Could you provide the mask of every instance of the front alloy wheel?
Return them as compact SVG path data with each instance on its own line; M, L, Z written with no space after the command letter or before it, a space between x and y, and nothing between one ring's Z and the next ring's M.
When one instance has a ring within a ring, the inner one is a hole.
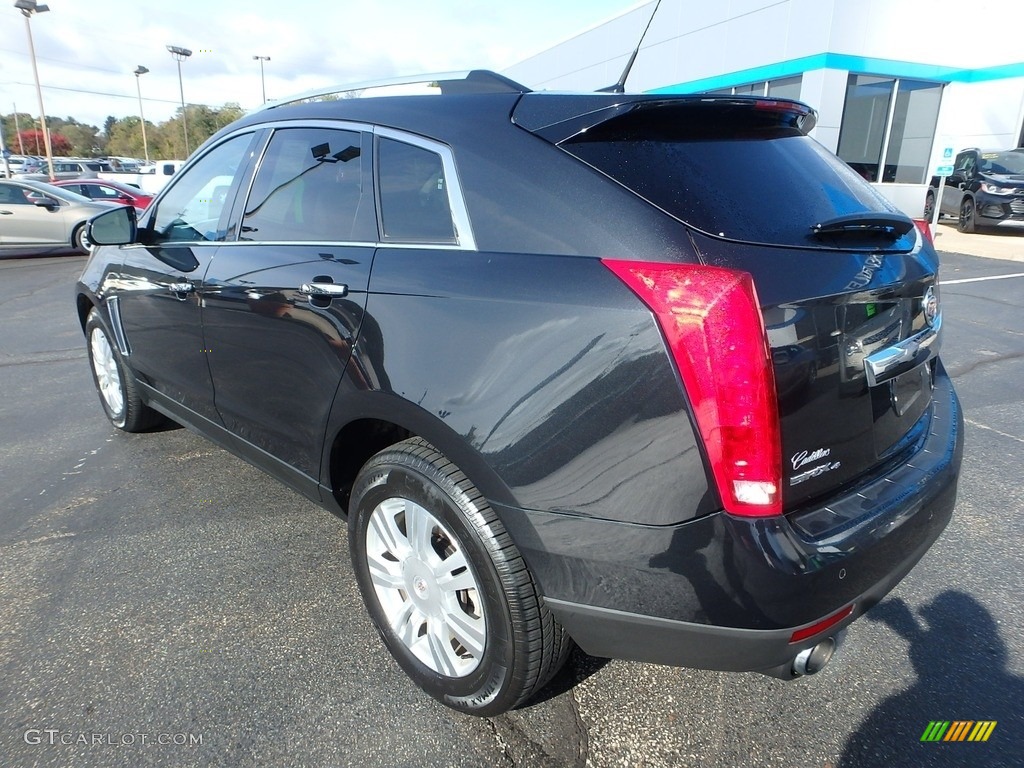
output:
M89 342L90 346L89 351L98 390L106 409L112 420L117 421L123 415L124 405L124 394L120 373L113 349L103 328L97 325L91 329Z
M163 423L164 417L143 402L136 379L126 365L119 350L111 342L113 337L105 320L98 308L92 308L87 317L85 327L88 354L94 379L105 413L113 425L119 429L129 432L143 431Z

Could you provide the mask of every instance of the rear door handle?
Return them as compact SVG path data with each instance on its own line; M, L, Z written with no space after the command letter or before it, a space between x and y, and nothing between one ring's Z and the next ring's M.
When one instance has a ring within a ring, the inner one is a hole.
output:
M8 210L0 210L0 215L13 215L13 212Z
M348 287L344 284L318 282L302 283L299 289L299 293L310 298L329 299L345 297L348 292Z

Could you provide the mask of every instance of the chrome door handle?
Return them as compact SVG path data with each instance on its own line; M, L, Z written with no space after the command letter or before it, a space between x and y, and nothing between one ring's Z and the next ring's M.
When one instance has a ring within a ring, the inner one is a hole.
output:
M185 282L171 283L168 287L169 291L176 294L186 294L194 292L196 288L192 282L184 281Z
M299 289L299 294L312 298L327 299L340 298L346 296L348 292L348 286L343 284L316 282L302 284Z

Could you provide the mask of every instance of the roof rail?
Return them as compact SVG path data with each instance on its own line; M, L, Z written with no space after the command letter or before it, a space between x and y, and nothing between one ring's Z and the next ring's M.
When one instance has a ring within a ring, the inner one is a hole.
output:
M380 89L419 85L433 89L442 94L491 93L527 93L530 89L510 79L489 70L466 70L386 79L348 84L319 87L293 96L271 101L253 110L252 113L336 94L355 94L351 98L361 95L369 96L388 95L385 93L362 94L357 92ZM404 91L397 95L414 95L414 91Z

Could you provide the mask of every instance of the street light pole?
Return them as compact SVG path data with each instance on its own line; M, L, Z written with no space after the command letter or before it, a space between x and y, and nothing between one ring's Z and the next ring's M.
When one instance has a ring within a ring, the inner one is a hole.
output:
M270 61L271 59L269 56L253 55L253 60L259 60L260 64L261 84L263 101L264 105L267 101L265 89L264 66L264 61Z
M186 159L190 152L190 147L188 138L186 109L183 91L183 87L181 69L181 62L192 55L192 51L188 49L177 46L167 45L166 48L170 52L177 62L180 95L182 110L182 115L183 127L186 151Z
M18 117L18 113L16 105L17 104L12 102L14 113L15 127L17 138L18 138L20 154L24 156L25 154L23 142L20 132L20 127Z
M40 113L40 123L43 135L49 171L49 176L51 180L55 179L55 175L50 137L46 124L44 107L34 48L34 44L31 30L30 19L33 13L41 13L50 11L47 5L39 5L36 0L16 0L14 6L21 11L25 19L27 33Z
M140 116L144 146L145 157L147 164L149 163L148 144L146 135L145 120L143 112L143 104L141 96L140 79L141 75L148 73L149 69L139 64L134 73L136 77Z

